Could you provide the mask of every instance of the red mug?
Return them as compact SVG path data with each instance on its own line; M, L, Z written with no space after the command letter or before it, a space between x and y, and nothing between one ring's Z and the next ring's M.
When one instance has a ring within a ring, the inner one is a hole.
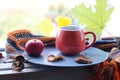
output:
M93 32L89 31L85 32L79 27L71 26L65 26L67 27L63 27L59 29L56 36L56 40L55 44L57 49L63 54L68 55L73 55L78 54L86 49L90 47L94 44L96 40L96 36ZM91 42L90 43L86 45L86 41L85 37L87 34L91 34L93 38Z

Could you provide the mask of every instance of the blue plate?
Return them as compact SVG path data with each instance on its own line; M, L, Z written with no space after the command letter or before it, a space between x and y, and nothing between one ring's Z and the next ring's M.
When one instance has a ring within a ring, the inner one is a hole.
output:
M55 47L45 47L45 48L41 54L41 56L39 57L30 57L25 51L23 54L26 60L29 62L40 65L52 66L61 67L72 67L87 66L94 65L100 63L104 61L108 58L108 53L104 51L97 48L91 47L82 52L77 55L73 56L66 56L60 53L62 52L58 51ZM92 63L86 64L77 63L75 62L75 58L81 55L81 54L86 56L92 59L94 61ZM64 60L62 60L55 62L48 62L47 57L52 54L53 55L60 55L64 56Z

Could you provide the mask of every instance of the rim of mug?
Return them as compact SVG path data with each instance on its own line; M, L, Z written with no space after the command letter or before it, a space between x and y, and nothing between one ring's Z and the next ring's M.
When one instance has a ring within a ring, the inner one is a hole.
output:
M74 31L83 30L79 27L81 26L76 26L72 25L74 26L70 25L72 26L67 26L61 27L61 30L70 31Z

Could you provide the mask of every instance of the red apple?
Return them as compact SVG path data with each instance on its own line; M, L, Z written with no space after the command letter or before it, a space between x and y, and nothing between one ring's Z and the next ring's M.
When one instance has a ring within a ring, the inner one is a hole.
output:
M42 41L37 39L32 39L28 41L25 45L25 50L29 56L33 57L37 57L40 56L40 55L42 52L44 48L44 45Z

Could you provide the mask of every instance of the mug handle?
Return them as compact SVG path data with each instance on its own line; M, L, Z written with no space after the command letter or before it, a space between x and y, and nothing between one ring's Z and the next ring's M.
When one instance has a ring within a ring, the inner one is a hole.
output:
M95 33L94 33L90 31L86 32L85 31L85 35L90 34L93 36L93 41L92 41L87 45L86 45L85 49L89 48L90 47L94 45L92 44L94 44L96 40L96 36Z

